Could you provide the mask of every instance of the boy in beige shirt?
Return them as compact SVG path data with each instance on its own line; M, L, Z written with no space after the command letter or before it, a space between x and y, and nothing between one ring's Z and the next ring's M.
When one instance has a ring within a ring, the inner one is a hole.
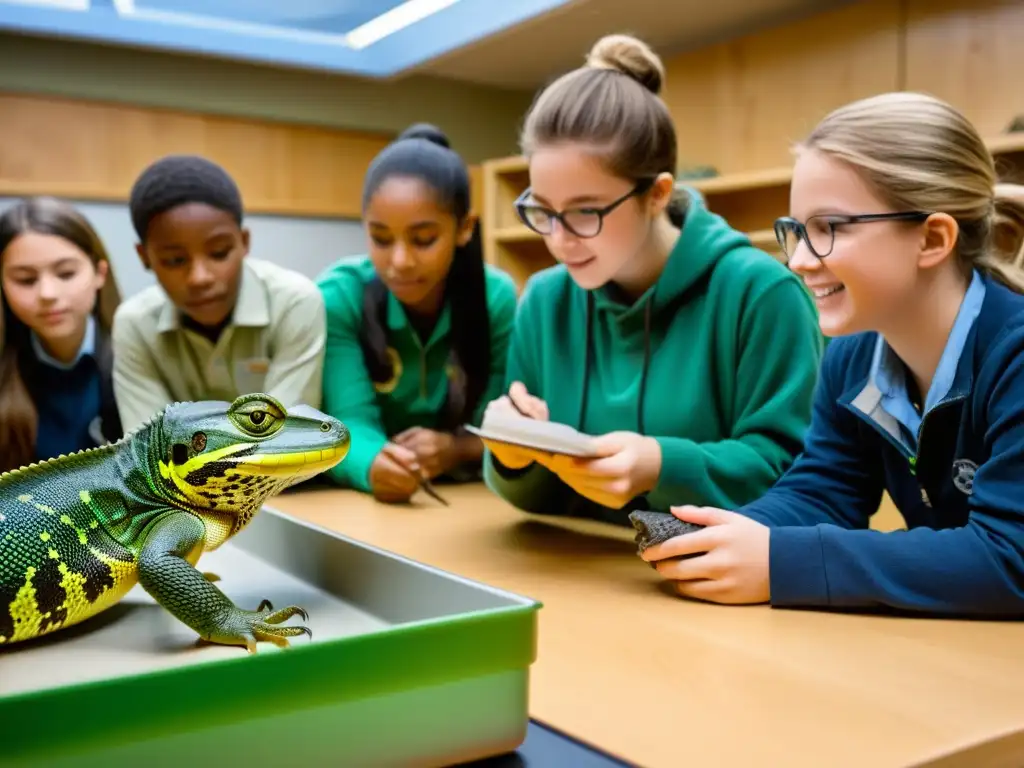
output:
M115 314L112 335L114 353L113 386L124 430L131 431L170 402L192 400L229 400L248 392L265 392L280 400L286 407L300 403L320 407L326 322L322 296L312 279L268 262L248 258L250 234L242 225L243 209L239 190L226 171L202 157L172 155L155 162L140 175L131 192L130 208L133 225L140 241L136 247L144 266L155 273L158 283L122 303Z

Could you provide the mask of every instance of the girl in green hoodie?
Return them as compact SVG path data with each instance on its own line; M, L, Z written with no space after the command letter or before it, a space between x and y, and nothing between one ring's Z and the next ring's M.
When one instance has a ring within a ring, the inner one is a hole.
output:
M370 243L370 255L340 259L317 280L326 305L327 331L323 383L323 409L344 421L352 435L352 446L345 460L325 474L337 484L370 492L380 501L405 502L418 489L422 478L478 479L483 447L479 439L463 429L464 423L479 424L486 405L503 391L507 346L515 312L516 290L511 276L483 262L477 218L471 213L468 170L442 133L432 126L418 125L408 129L373 160L364 179L363 217Z
M487 443L485 479L491 489L519 508L532 512L591 517L625 523L632 508L660 509L686 504L733 508L763 495L795 460L809 421L822 344L813 302L794 274L705 207L696 192L675 196L676 136L672 119L658 94L665 74L660 61L644 43L616 34L596 43L587 65L560 78L539 95L525 120L522 141L532 186L515 203L521 220L541 235L559 264L534 275L524 287L511 340L507 372L508 392L491 403L488 410L516 410L533 417L568 424L596 436L601 458L580 460Z

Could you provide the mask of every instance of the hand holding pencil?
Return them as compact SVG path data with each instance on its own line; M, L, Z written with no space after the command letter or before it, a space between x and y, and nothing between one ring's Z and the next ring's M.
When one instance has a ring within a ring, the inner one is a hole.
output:
M416 453L408 447L394 442L387 442L371 465L369 480L375 498L386 503L403 503L409 500L417 490L422 490L439 502L447 506L448 502L438 493L431 483Z
M497 398L488 405L484 417L484 423L493 414L516 413L525 417L545 421L549 419L548 407L545 401L529 393L522 382L516 381L510 385L508 394ZM545 452L484 439L484 444L498 462L511 469L522 469L535 461L546 466L552 460L552 454Z

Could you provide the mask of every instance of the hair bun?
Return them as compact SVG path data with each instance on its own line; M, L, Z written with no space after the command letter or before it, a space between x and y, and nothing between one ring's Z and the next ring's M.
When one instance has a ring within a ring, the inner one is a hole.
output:
M661 59L646 43L632 36L620 34L604 36L595 43L587 57L587 66L594 68L616 70L631 77L654 94L659 94L665 78L665 72Z
M424 123L417 123L405 129L399 136L397 141L412 139L422 139L446 148L450 148L450 143L445 133L432 124Z

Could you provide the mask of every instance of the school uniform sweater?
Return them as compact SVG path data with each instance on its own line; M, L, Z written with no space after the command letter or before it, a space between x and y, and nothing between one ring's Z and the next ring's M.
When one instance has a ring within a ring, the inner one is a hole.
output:
M977 274L963 303L919 421L907 413L905 390L894 356L877 333L863 333L833 340L825 354L804 451L782 479L764 496L737 511L770 526L770 593L773 606L864 608L885 607L919 612L993 616L1024 615L1024 298L990 278ZM908 530L884 532L868 528L886 490L905 519Z
M122 433L112 393L110 352L108 340L91 318L82 344L75 359L68 364L53 359L34 335L30 335L31 349L22 358L22 368L28 388L38 414L35 460L40 461L100 445L118 439Z

